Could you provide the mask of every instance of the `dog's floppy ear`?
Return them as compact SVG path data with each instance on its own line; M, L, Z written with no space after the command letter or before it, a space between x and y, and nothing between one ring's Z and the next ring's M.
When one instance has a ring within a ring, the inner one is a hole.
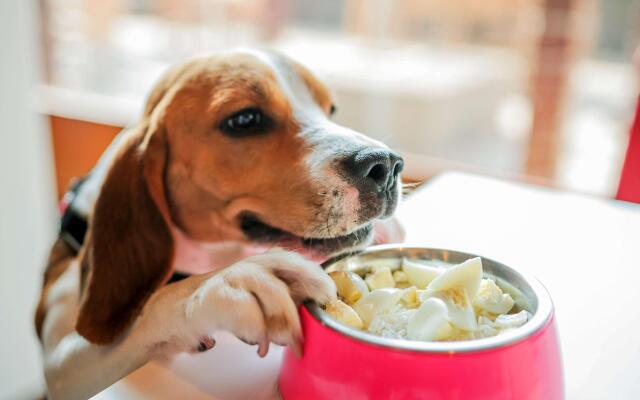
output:
M89 226L86 244L81 255L83 290L80 310L76 326L78 333L93 343L104 344L111 343L131 325L152 293L167 281L171 274L174 255L174 246L170 225L170 216L166 197L164 179L167 161L169 154L166 131L158 115L148 108L140 126L130 133L109 171L99 194ZM154 108L160 100L151 95L148 103L154 102Z

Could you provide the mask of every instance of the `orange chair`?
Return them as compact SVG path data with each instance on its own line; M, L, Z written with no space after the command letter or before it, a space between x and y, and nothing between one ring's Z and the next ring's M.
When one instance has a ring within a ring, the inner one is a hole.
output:
M631 202L640 203L640 96L639 98L633 123L631 129L629 142L616 198L622 200Z

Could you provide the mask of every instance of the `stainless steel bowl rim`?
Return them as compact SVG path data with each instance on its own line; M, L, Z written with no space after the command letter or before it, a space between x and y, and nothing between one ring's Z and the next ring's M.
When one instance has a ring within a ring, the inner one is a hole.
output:
M330 260L324 264L328 267L347 258L357 256L370 255L396 249L400 258L407 250L419 251L440 252L466 258L481 257L483 261L494 264L521 278L531 289L537 299L537 309L529 321L520 327L493 337L463 341L441 342L431 342L389 338L383 337L349 327L334 320L325 313L317 303L309 302L304 304L312 316L323 325L348 337L367 344L385 347L396 350L438 353L454 353L484 351L508 346L522 341L534 335L546 326L553 314L553 305L550 297L544 286L535 278L527 274L519 272L503 264L482 256L459 251L406 244L390 244L374 246L335 260Z

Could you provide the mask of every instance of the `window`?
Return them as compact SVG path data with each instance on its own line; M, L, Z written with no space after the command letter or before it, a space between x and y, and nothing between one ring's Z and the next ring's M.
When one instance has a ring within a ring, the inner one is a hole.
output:
M408 174L419 180L450 167L503 176L530 176L558 186L611 196L616 186L638 89L637 77L630 63L632 51L640 42L640 0L487 0L483 1L409 0L259 0L42 0L47 83L52 91L73 92L107 101L100 118L121 125L134 116L143 97L165 66L197 54L237 46L266 46L281 50L304 63L327 80L339 99L338 122L382 140L402 151L408 160Z

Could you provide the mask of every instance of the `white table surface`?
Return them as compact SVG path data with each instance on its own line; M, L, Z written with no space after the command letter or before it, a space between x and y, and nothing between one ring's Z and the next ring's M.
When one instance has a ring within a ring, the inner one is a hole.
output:
M432 180L415 193L399 208L398 215L407 230L407 242L480 254L537 276L550 292L555 304L564 360L567 395L568 399L640 399L640 266L640 205L590 197L459 173L447 173ZM100 399L135 399L212 398L163 367L150 364L101 394ZM195 375L207 374L205 364L201 358Z
M555 304L564 362L567 394L568 399L640 399L640 205L590 197L463 174L449 173L436 178L403 205L398 214L407 229L407 241L429 246L453 249L480 254L536 276L548 289Z

